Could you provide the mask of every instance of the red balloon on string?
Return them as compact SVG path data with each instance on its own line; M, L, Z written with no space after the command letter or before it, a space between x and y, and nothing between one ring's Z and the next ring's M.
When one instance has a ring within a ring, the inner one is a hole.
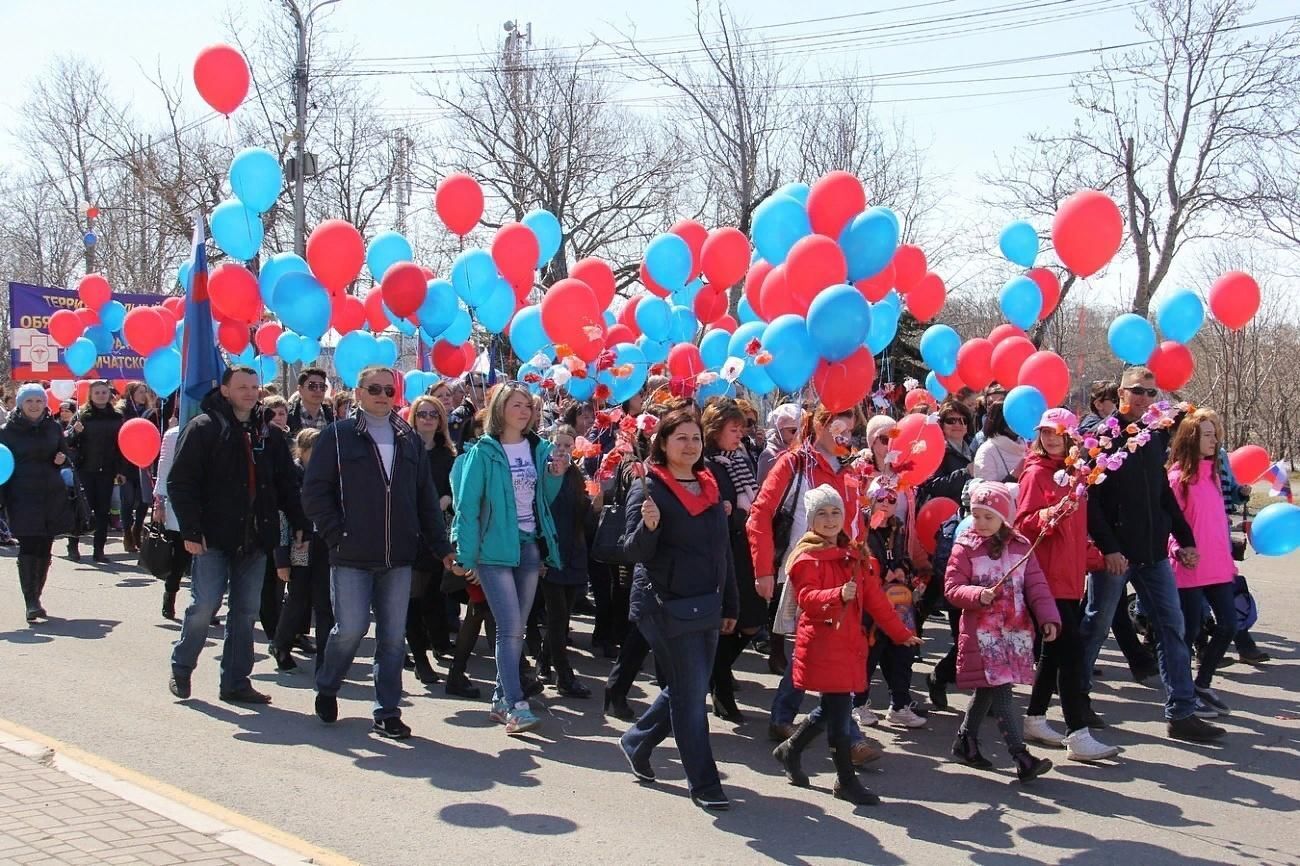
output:
M832 171L815 181L810 188L807 204L807 208L813 231L836 241L850 219L866 210L866 195L862 185L857 177L847 171Z
M605 337L607 345L612 346L622 343L631 343L635 341L636 335L626 326L620 323L616 323L608 328Z
M711 285L705 285L697 295L694 304L694 311L697 319L702 323L710 324L727 313L728 299L725 290L715 290Z
M1263 447L1256 445L1245 445L1229 453L1229 463L1233 474L1239 484L1249 485L1257 482L1267 473L1271 465L1271 460L1268 453Z
M267 322L257 328L254 337L254 344L258 352L265 355L275 355L278 337L284 332L284 328L277 322Z
M895 285L895 268L891 260L887 266L874 276L862 279L854 283L855 287L860 291L869 302L876 303L883 299Z
M249 328L247 324L238 322L222 322L218 325L217 334L217 341L224 350L232 355L241 353L249 344L250 340Z
M1001 341L994 347L991 358L994 375L997 381L1008 390L1019 384L1019 373L1023 364L1036 350L1032 342L1026 338L1011 336Z
M1035 352L1024 361L1019 369L1017 384L1033 386L1040 391L1049 407L1059 405L1069 393L1070 374L1068 365L1057 353L1045 350Z
M939 383L949 395L954 395L962 389L967 387L964 381L958 373L947 375L940 374L936 372L936 378Z
M639 271L639 277L642 284L653 294L662 298L667 298L672 293L653 280L649 273L644 261L640 264Z
M864 347L857 350L851 355L839 362L821 361L814 372L813 383L820 402L830 412L841 412L852 408L865 399L873 384L876 372L874 360L869 350Z
M47 330L51 338L61 347L66 348L83 335L87 327L73 311L65 309L55 311L49 321Z
M914 411L919 406L923 405L928 406L932 410L938 407L938 401L928 389L924 388L915 388L907 392L904 401L904 410L909 413Z
M1009 323L1005 323L995 327L990 333L988 340L995 347L1004 340L1012 336L1027 338L1026 332L1017 326Z
M55 393L52 388L47 388L45 392L47 399L47 407L52 414L56 415L61 411L62 401Z
M993 381L992 355L994 347L991 341L983 338L974 338L967 341L959 348L957 358L957 372L964 382L974 390L981 391Z
M137 307L127 312L121 332L129 347L139 354L146 357L154 351L170 343L174 338L174 326L170 328L158 310L152 307Z
M1230 271L1219 277L1211 287L1209 294L1209 304L1214 317L1231 330L1238 330L1246 325L1259 309L1261 295L1260 289L1254 278L1242 271Z
M392 323L383 308L382 290L380 286L375 286L368 291L364 299L364 306L369 329L377 335L390 327Z
M1195 360L1189 348L1175 341L1168 340L1159 344L1148 360L1147 365L1155 375L1157 387L1166 391L1175 391L1185 386L1191 379L1195 370Z
M805 315L812 301L821 290L833 285L843 284L847 278L847 264L844 254L835 240L820 234L812 234L799 239L792 247L784 264L787 289L797 303L799 315Z
M263 304L257 278L246 268L236 263L226 262L213 269L209 277L209 295L213 305L222 318L235 322L252 323L260 320L263 312Z
M444 225L455 234L463 238L478 224L484 209L484 195L480 185L475 179L466 174L458 172L448 175L438 183L435 193L435 208ZM536 265L536 253L532 264Z
M72 311L83 324L85 328L93 327L101 323L95 310L83 307Z
M594 339L585 329L592 326L601 328L603 342L603 318L595 297L590 288L585 282L571 277L553 284L539 303L543 327L547 335L557 342L567 344L576 352L588 346Z
M771 317L766 314L763 309L761 296L763 284L775 267L762 259L749 266L744 285L744 294L755 314L766 321L770 321Z
M1082 277L1089 277L1103 268L1114 256L1122 244L1123 224L1122 215L1113 200L1102 192L1089 189L1075 193L1063 201L1054 217L1051 232L1053 246L1060 261L1072 272Z
M162 306L168 309L176 316L178 320L184 318L185 302L183 298L179 297L169 297L162 302Z
M702 263L702 251L705 243L709 236L708 230L700 223L691 219L682 219L669 228L669 232L685 240L692 254L692 266L687 282L695 279L701 273Z
M905 464L898 472L900 480L911 486L915 486L930 477L940 467L945 451L944 437L939 424L930 421L927 415L910 414L903 417L896 426L897 433L889 449L901 455L895 465Z
M928 272L905 294L905 300L908 311L920 322L926 322L937 316L946 301L946 288L941 278L932 272Z
M750 248L748 239L735 227L721 227L709 233L702 246L701 262L703 275L709 284L725 289L733 285L745 276L750 262Z
M356 296L345 294L341 294L331 297L331 327L341 335L349 333L362 327L366 320L366 312L364 303Z
M576 262L569 271L569 276L585 283L591 291L600 310L607 309L615 296L616 290L615 276L609 264L602 259L591 257Z
M202 49L196 58L193 69L193 77L197 90L205 101L215 110L224 115L229 115L237 109L247 96L250 83L250 72L245 58L233 47L222 43Z
M173 335L173 339L179 320L171 310L163 306L152 307L162 318L169 333Z
M455 345L443 340L438 340L434 343L431 353L431 359L434 367L442 375L448 377L460 376L470 366L468 362L462 345Z
M1061 288L1060 282L1055 273L1046 268L1034 268L1026 271L1026 276L1030 277L1039 287L1042 299L1039 320L1043 321L1054 311L1059 303Z
M948 497L934 497L929 500L917 511L916 518L917 541L926 552L932 554L936 551L937 536L943 523L955 515L958 510L958 503Z
M919 284L928 272L928 263L924 252L917 246L904 244L898 247L892 260L895 274L894 285L901 294L906 294Z
M729 314L724 314L712 323L714 328L723 330L729 333L734 333L739 324L735 318Z
M311 271L318 281L332 292L342 291L354 280L360 272L365 260L365 247L361 235L353 225L342 219L332 219L321 223L311 233L306 244L306 258Z
M384 274L381 284L381 293L383 302L394 315L403 318L413 315L420 307L424 301L427 289L427 281L420 267L412 262L402 262L390 266Z
M111 299L111 289L107 279L98 273L84 275L78 283L77 291L80 298L87 308L97 311Z
M532 275L536 267L540 253L539 242L533 231L527 226L518 222L510 222L501 226L494 235L491 245L491 255L499 271L512 285L526 280L530 289Z
M617 322L625 327L636 336L640 336L641 332L635 318L635 311L640 302L647 295L636 295L629 299L628 303L623 307L617 317Z
M668 355L667 362L668 370L673 377L679 379L695 378L706 369L698 347L691 343L680 343L673 346Z
M801 305L799 301L788 288L786 264L782 264L772 269L763 281L761 289L762 314L770 321L784 314L804 315L807 310L807 304Z
M161 433L151 420L138 417L126 421L118 430L118 446L122 454L129 462L138 467L143 468L150 466L158 456L161 445Z

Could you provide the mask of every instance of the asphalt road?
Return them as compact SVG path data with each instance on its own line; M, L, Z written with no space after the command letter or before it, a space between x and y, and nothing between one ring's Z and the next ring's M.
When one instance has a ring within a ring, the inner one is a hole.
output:
M45 605L58 619L31 629L24 624L11 548L4 551L0 572L9 575L0 619L0 715L368 864L413 864L471 857L484 862L680 863L767 860L794 863L1162 864L1300 863L1300 705L1300 654L1296 650L1300 556L1245 563L1262 612L1255 634L1276 661L1260 669L1237 664L1225 669L1216 685L1234 709L1223 746L1177 744L1164 738L1159 690L1133 684L1112 645L1106 649L1096 705L1113 727L1099 736L1125 748L1119 762L1097 766L1066 764L1058 751L1058 768L1028 786L1018 784L991 722L983 741L996 770L982 774L947 761L959 716L936 712L919 731L877 730L888 752L864 777L885 803L857 809L830 797L833 769L822 745L811 747L805 765L814 775L812 790L790 788L770 756L764 713L776 683L757 654L747 653L740 663L740 703L751 719L739 727L712 720L714 748L734 807L728 813L709 815L691 805L671 740L653 758L660 782L649 789L634 782L615 743L622 726L601 716L599 682L610 664L586 652L589 621L578 619L576 666L597 695L586 702L546 696L537 734L513 739L486 718L487 705L449 697L407 675L405 717L416 737L399 744L369 736L369 665L363 659L341 695L341 722L326 728L313 717L310 674L277 674L260 643L254 682L275 697L272 706L250 710L217 701L217 642L210 643L194 676L194 699L180 705L167 692L169 646L179 627L159 618L160 584L125 562L103 569L56 560ZM947 630L933 624L914 683L947 646ZM479 656L470 671L482 683L492 670L490 658ZM643 678L636 704L655 688Z

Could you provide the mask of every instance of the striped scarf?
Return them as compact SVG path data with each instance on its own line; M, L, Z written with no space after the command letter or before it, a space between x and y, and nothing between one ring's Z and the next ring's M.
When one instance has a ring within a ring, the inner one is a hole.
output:
M730 451L719 451L715 459L724 465L738 498L748 497L748 501L752 503L758 492L758 486L756 478L755 467L751 465L749 452L743 447Z

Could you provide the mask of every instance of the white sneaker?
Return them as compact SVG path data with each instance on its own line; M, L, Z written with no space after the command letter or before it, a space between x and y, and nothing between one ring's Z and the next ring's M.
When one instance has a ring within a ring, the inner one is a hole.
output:
M888 721L893 725L909 728L918 728L922 727L926 724L926 720L915 713L911 707L904 707L900 709L891 709L888 715Z
M1119 754L1120 748L1113 746L1108 746L1096 740L1087 728L1082 728L1071 733L1064 738L1064 742L1068 760L1087 762L1100 760L1114 757Z
M1055 748L1061 748L1067 736L1051 727L1044 716L1024 716L1024 740L1037 743Z
M866 704L861 707L857 708L856 712L860 725L864 727L874 727L878 725L880 721L879 716L873 712L869 704Z

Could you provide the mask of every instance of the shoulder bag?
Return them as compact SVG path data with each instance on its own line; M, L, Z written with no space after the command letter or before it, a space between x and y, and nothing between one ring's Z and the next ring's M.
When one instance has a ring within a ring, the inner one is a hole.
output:
M603 506L593 538L590 554L592 559L610 565L630 565L635 564L624 554L622 540L626 530L626 501L628 493L625 477L627 473L621 468L615 479L612 500Z
M171 571L173 562L172 542L166 537L162 525L150 520L145 526L139 545L139 565L158 579L165 579Z

